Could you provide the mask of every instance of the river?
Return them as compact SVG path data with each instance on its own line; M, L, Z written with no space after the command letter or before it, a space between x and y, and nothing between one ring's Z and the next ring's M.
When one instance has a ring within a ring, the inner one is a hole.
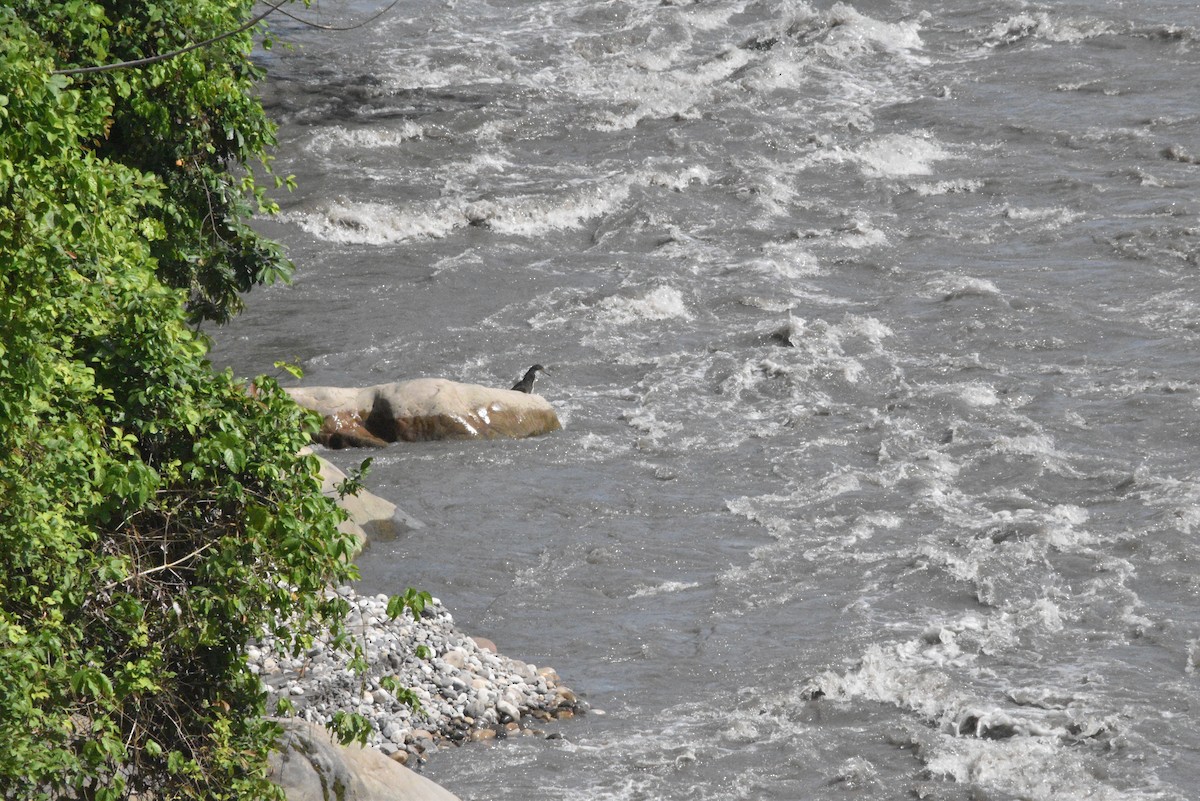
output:
M276 359L300 363L308 385L362 386L429 375L507 388L535 361L550 369L537 388L557 409L565 430L524 441L407 444L325 454L345 469L374 456L368 485L428 525L371 548L361 562L364 592L426 589L444 601L463 629L494 639L506 654L552 667L600 712L553 724L561 739L521 738L436 752L422 771L465 799L853 799L857 800L1192 799L1200 777L1200 6L1183 0L1030 2L713 0L401 0L385 17L348 32L321 31L281 18L263 97L281 126L277 170L299 180L261 230L284 243L298 267L294 285L251 292L246 313L214 334L213 361L246 376L273 372ZM371 17L383 0L322 0L300 17L341 27Z

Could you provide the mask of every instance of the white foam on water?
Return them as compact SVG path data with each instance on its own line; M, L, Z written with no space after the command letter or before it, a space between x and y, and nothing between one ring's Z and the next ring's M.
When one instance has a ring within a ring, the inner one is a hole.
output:
M786 311L790 311L794 305L794 301L790 299L773 298L753 296L746 296L739 301L742 305L774 313Z
M647 186L665 188L680 192L690 188L695 185L706 186L713 180L714 173L707 165L697 164L674 170L657 169L646 171L642 180Z
M1098 537L1087 525L1090 517L1086 509L1069 504L1058 504L1048 508L1007 508L992 510L980 503L980 499L956 491L948 485L924 494L923 499L933 506L951 531L959 532L957 536L926 538L914 547L920 569L943 573L973 591L978 603L1003 610L1005 614L1036 617L1037 631L1060 631L1066 615L1079 615L1080 607L1066 604L1057 580L1045 584L1046 565L1054 563L1059 553L1075 554L1085 560L1094 561ZM1104 561L1104 576L1095 587L1096 594L1106 596L1125 579L1126 571L1119 562Z
M935 163L953 156L928 134L913 134L888 134L868 142L856 150L855 157L864 173L870 177L893 178L932 174Z
M738 767L717 782L702 768L722 764L747 744L769 742L780 734L778 727L756 725L752 720L733 721L737 699L728 691L720 691L719 705L691 701L674 704L658 718L650 721L643 710L629 706L621 710L624 719L641 722L616 732L595 734L581 732L555 745L569 753L572 764L587 763L593 769L582 776L572 773L569 785L556 786L553 781L538 786L555 798L597 801L646 801L650 799L685 798L706 801L759 798L772 784L761 780L757 769ZM632 766L629 771L613 771L614 763Z
M864 339L877 348L881 347L884 340L893 336L894 332L885 324L876 318L870 316L850 314L844 317L842 322L837 328L840 336L850 336Z
M837 243L842 246L857 250L889 245L889 240L883 231L872 226L869 222L862 220L856 220L847 229L837 232Z
M578 72L567 82L569 87L582 97L617 107L600 112L590 126L598 131L613 132L632 129L645 119L677 118L682 119L699 117L698 106L703 105L718 85L751 61L752 55L743 49L732 48L713 58L692 64L677 64L672 69L651 71L637 65L624 67L608 64Z
M980 532L993 531L997 532L1016 531L1024 532L1037 551L1030 554L1032 561L1037 561L1048 549L1073 550L1095 543L1094 535L1082 527L1090 518L1088 511L1081 507L1069 504L1058 504L1047 510L1019 509L1014 511L1002 510L993 513L990 518L981 521Z
M335 126L319 129L312 135L310 146L311 150L318 153L325 154L346 149L384 149L396 147L408 141L422 138L425 134L425 128L420 124L410 121L405 121L397 128L368 127L348 128L341 126Z
M722 30L728 27L733 16L744 12L748 2L739 2L723 4L698 4L691 0L663 0L658 4L662 6L672 5L680 7L682 12L679 18L694 30L707 31Z
M749 155L737 163L732 177L737 183L740 198L762 208L769 216L786 216L792 214L796 204L805 205L802 188L795 174L796 164L782 164L777 161L756 155ZM771 228L766 221L759 223L760 227Z
M395 87L431 89L478 84L498 84L512 79L517 66L506 54L498 53L493 49L486 53L476 47L477 58L464 59L443 54L416 53L409 49L398 49L384 54L383 61L391 67L386 77L388 84ZM435 58L443 63L435 63Z
M570 230L613 209L629 197L631 181L618 179L608 183L582 187L573 191L544 196L529 196L476 201L465 208L466 215L471 221L503 234L534 237L558 230Z
M818 259L802 245L798 239L777 243L768 243L762 247L763 256L749 262L746 267L751 270L772 279L785 282L785 286L796 280L819 276L826 272Z
M757 95L766 95L779 90L792 90L803 86L812 79L812 66L806 59L797 58L793 52L781 49L777 52L769 52L740 78L740 85Z
M457 208L435 204L398 207L383 203L340 199L321 203L314 211L287 211L280 214L279 219L292 222L307 232L323 240L346 244L361 244L380 245L415 239L444 237L467 224L467 220Z
M482 172L505 173L512 169L515 165L509 159L494 153L479 153L472 156L468 161L452 164L449 169L450 172L461 172L467 175L475 175Z
M1033 223L1049 230L1057 229L1082 219L1086 216L1083 212L1064 207L1036 208L1028 208L1006 205L1001 210L1002 217L1008 221Z
M1031 799L1140 797L1123 795L1096 779L1086 760L1099 754L1084 747L1095 737L1107 737L1124 725L1118 716L1081 715L1077 694L1045 688L1013 688L1006 702L987 690L992 675L978 663L985 655L1011 652L1025 630L1053 633L1062 629L1061 614L1053 602L1045 598L984 617L970 612L943 623L930 625L918 638L869 647L855 667L843 673L827 672L814 681L808 692L818 689L833 702L861 699L897 706L930 723L936 731L920 739L919 755L932 773L963 783Z
M864 15L850 5L839 2L830 7L827 19L832 28L824 46L829 50L844 58L860 54L865 50L881 50L891 53L904 55L926 64L928 62L917 54L925 47L920 35L921 26L918 20L889 23Z
M631 597L635 598L644 597L650 597L665 594L674 593L701 586L699 582L667 581L657 585L640 585L632 592Z
M1097 780L1093 769L1078 755L1067 749L1054 737L1023 737L997 741L939 736L920 750L930 773L965 786L972 786L1031 801L1061 801L1065 799L1087 799L1091 801L1129 801L1161 797L1156 794L1114 789Z
M1193 473L1183 477L1157 477L1148 475L1140 468L1129 477L1133 480L1128 491L1136 494L1142 504L1156 512L1156 519L1160 521L1161 532L1172 532L1179 536L1174 538L1176 543L1189 542L1200 530L1200 477ZM1175 549L1165 550L1161 559L1170 560Z
M829 11L817 12L803 3L796 12L782 14L776 26L759 33L758 40L783 44L768 48L738 76L739 85L753 100L769 108L773 118L821 119L835 127L845 126L871 131L875 109L912 97L912 85L902 77L929 63L920 34L921 23L917 18L893 23L866 16L847 3L836 3ZM816 161L838 160L836 153L814 154Z
M957 388L960 399L969 406L979 408L993 406L999 403L999 399L994 388L980 382L974 382Z
M883 341L893 335L891 329L876 318L850 314L845 315L839 323L832 323L822 320L810 321L789 313L787 320L774 331L774 336L796 348L802 356L800 363L784 364L765 359L746 363L743 367L743 380L756 375L786 374L799 370L803 379L816 370L837 371L848 383L856 383L864 376L866 368L860 359L846 354L846 348L857 341L867 344L869 352L880 353L883 347Z
M612 455L627 452L628 448L611 437L604 436L593 432L589 432L582 435L577 439L575 444L584 451L607 455Z
M1025 434L1021 435L1000 435L994 440L992 448L995 452L1014 455L1053 458L1061 458L1062 456L1056 448L1053 437L1043 434Z
M764 320L754 325L755 339L761 344L745 358L727 361L716 374L721 376L709 415L733 415L743 422L738 433L758 437L776 435L829 405L830 380L839 381L851 386L867 380L873 381L887 374L891 367L880 368L881 362L890 364L891 357L886 346L892 330L873 317L849 314L833 322L822 320L810 321L790 313L782 320Z
M677 191L707 183L712 173L700 164L674 169L644 169L548 194L534 194L478 200L473 202L448 200L408 206L395 206L381 202L340 199L322 202L313 211L289 211L279 215L282 219L294 222L313 235L331 242L380 245L420 238L441 238L470 224L484 226L498 234L514 236L535 237L552 232L578 229L594 219L612 212L626 201L635 187L654 187ZM459 165L456 172L474 176L484 171L503 172L512 166L508 160L493 154L481 154Z
M975 179L948 179L940 181L912 184L911 189L921 197L931 197L961 193L972 193L981 190L984 185L982 181Z
M677 319L690 320L693 316L681 291L668 285L663 285L649 291L639 297L611 296L602 299L597 306L597 320L612 325L627 325L644 321L657 321Z
M528 237L537 237L551 232L578 229L590 221L614 211L627 201L634 189L643 187L660 188L681 192L693 187L707 184L713 173L704 165L689 165L674 169L648 168L559 190L547 195L528 195L481 200L467 204L463 213L473 224L482 225L500 234ZM503 159L489 158L482 161L473 160L470 169L476 172L481 165L502 171L510 164Z
M968 298L989 298L1004 299L1004 295L998 287L992 281L971 276L944 274L933 277L927 284L926 292L928 297L944 301L950 301Z
M665 421L658 417L654 411L643 406L634 411L622 415L621 419L634 430L643 435L643 439L639 441L639 445L652 446L678 432L682 429L682 423Z
M1049 13L1024 11L992 26L985 40L985 45L991 47L1002 45L1010 45L1029 39L1060 43L1076 43L1089 39L1110 34L1116 32L1111 22L1095 19L1085 19L1075 20L1052 17Z

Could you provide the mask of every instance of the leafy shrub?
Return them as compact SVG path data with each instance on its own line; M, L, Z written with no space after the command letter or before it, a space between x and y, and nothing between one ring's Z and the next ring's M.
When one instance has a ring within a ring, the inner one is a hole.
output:
M273 381L260 378L253 390L205 361L208 344L188 323L199 318L224 319L239 308L238 293L287 271L280 255L244 225L257 187L229 174L264 154L272 133L252 95L247 34L151 67L76 77L51 74L60 66L134 58L235 27L248 16L249 1L71 2L0 0L0 678L0 798L114 799L144 792L155 798L247 799L278 795L265 778L265 755L279 732L261 717L264 701L257 678L246 670L243 646L265 626L298 650L309 642L307 630L322 621L336 629L345 609L323 588L352 579L351 538L336 531L342 514L320 491L315 458L296 455L318 422L291 402Z
M243 307L240 295L256 285L291 276L292 266L277 246L256 234L245 222L252 211L276 209L249 171L235 176L227 168L258 163L269 171L268 149L275 144L275 127L266 116L252 87L262 72L248 56L253 44L249 30L200 48L138 68L77 75L71 79L103 113L81 141L98 157L119 162L156 177L161 187L159 202L144 211L170 235L151 239L151 251L161 281L187 292L190 318L224 321ZM253 0L101 0L3 0L41 42L41 52L55 61L51 67L61 70L142 59L169 53L237 29L249 18Z

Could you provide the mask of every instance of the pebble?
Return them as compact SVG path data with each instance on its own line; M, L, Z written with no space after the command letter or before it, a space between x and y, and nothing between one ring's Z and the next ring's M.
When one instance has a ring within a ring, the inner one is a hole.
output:
M499 654L490 640L468 636L455 629L450 613L435 598L417 621L408 614L393 620L386 616L387 596L359 596L347 587L337 591L350 605L351 632L364 651L368 668L365 675L350 670L350 658L321 638L299 659L282 656L269 635L247 647L248 668L259 676L268 695L269 710L280 696L289 696L300 718L328 725L338 711L359 712L372 724L368 743L398 762L414 764L442 743L480 742L506 736L543 733L523 729L520 720L566 719L587 706L562 684L554 668L540 667ZM384 688L380 680L389 676L420 702L417 710ZM415 656L418 644L430 649L427 660Z
M489 639L481 637L470 637L469 639L480 649L493 654L497 654L497 647L494 642Z
M454 648L444 654L442 658L446 665L455 668L462 669L466 666L468 658L467 652L461 648Z
M502 720L506 718L510 721L518 721L521 715L519 709L507 700L501 699L496 702L496 710L500 715Z

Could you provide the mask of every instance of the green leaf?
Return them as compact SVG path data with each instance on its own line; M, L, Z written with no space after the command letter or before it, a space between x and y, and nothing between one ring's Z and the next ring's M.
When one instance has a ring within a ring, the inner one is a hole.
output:
M338 741L343 744L349 744L353 742L357 742L365 746L371 731L370 721L356 713L348 713L344 711L336 711L333 716L329 727Z
M432 597L428 592L416 590L410 586L402 596L390 596L385 613L391 618L401 617L406 609L410 611L415 619L419 618L425 607L432 602Z
M298 380L304 377L303 369L297 365L284 361L275 361L273 366L277 369L283 370Z
M81 696L86 695L96 699L103 699L113 694L113 687L110 679L101 671L92 667L84 667L75 671L70 678L71 688L75 694Z
M421 712L421 707L420 700L415 691L402 684L398 677L394 676L385 676L380 679L380 686L389 692L398 700L407 705L416 712Z

